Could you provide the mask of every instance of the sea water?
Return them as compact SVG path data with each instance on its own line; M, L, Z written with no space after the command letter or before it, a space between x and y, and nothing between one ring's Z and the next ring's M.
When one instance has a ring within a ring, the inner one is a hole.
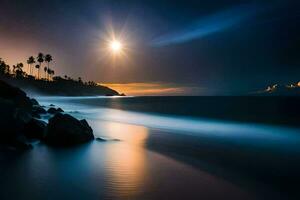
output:
M176 105L174 98L148 97L37 97L40 104L49 107L50 104L63 108L65 112L81 119L86 119L93 128L95 137L106 138L106 142L95 141L78 147L62 149L48 147L43 144L36 144L33 150L22 154L14 153L2 156L1 161L1 199L63 199L67 198L78 199L243 199L294 197L293 185L299 176L297 171L299 164L300 140L299 129L283 126L275 126L252 123L244 123L217 119L203 118L197 109L190 114L188 106L184 109L185 104L183 99ZM188 99L186 104L194 103L193 108L197 105L197 99ZM288 182L282 188L280 180ZM46 115L43 120L48 120Z

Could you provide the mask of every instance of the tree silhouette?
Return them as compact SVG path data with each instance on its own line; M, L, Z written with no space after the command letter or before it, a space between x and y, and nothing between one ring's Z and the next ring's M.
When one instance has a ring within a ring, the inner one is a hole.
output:
M18 63L15 67L15 73L17 78L20 78L24 76L24 73L22 68L24 67L23 63Z
M47 68L48 80L49 80L51 73L51 69L49 68Z
M55 71L49 68L47 68L47 73L49 77L50 80L50 78L53 79L53 76L55 72L53 72Z
M55 73L55 71L53 70L51 70L51 76L52 80Z
M38 64L39 67L37 68L37 65L36 66L37 70L38 69L38 74L38 78L39 80L40 68L41 65L44 61L44 54L43 53L39 53L37 57L37 61L39 62L39 66Z
M51 55L49 54L48 53L45 57L45 61L47 64L47 68L50 69L49 66L50 68L50 62L53 60ZM48 75L51 75L51 73L49 74L48 72Z
M15 74L16 69L16 65L11 66L13 67L13 73Z
M48 70L47 66L44 67L45 78L47 81L47 68Z
M40 65L36 65L35 67L38 71L38 78L39 80L40 70Z
M36 63L35 62L35 58L32 56L30 56L27 61L27 63L29 68L29 72L28 72L30 76L32 73L32 64Z
M9 64L8 66L5 62L6 61L3 61L0 57L0 74L4 75L5 74L9 74L10 70Z

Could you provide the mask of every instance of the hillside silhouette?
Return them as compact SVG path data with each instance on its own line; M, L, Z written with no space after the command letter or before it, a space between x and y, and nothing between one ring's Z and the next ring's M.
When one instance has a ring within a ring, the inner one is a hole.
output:
M27 73L24 69L25 67L23 63L17 63L16 65L10 66L3 60L0 57L0 79L14 86L19 87L26 91L36 92L37 93L47 95L75 96L116 96L120 95L118 92L110 88L101 85L92 81L84 82L80 76L76 80L66 75L64 77L58 76L54 76L55 71L49 67L53 59L51 55L49 54L44 55L43 53L39 53L36 58L32 56L29 57L27 61ZM43 68L43 64L46 64Z

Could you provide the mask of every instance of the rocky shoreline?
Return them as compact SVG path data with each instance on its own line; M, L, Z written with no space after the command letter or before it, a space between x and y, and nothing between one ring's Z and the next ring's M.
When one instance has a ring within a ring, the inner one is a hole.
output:
M56 108L52 107L47 110L42 106L34 99L29 98L25 92L18 88L12 86L3 81L0 81L0 119L1 123L0 144L0 148L15 150L27 150L33 148L30 141L37 140L52 146L62 146L60 147L82 144L94 140L93 130L89 125L86 120L79 120L67 114L60 108ZM40 120L42 114L48 114L51 116L48 123Z

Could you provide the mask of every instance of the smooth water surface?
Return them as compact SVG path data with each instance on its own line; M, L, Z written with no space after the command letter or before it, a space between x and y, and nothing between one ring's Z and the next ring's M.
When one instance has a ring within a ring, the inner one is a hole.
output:
M300 139L298 129L292 128L203 119L187 115L162 114L151 112L135 112L124 109L107 106L110 101L114 102L114 98L89 97L85 98L43 97L38 99L42 105L54 104L63 108L65 112L79 118L86 118L93 129L95 136L107 139L106 142L95 141L75 148L59 149L48 147L43 144L36 144L33 150L22 154L14 153L1 157L1 190L0 199L63 199L68 198L79 199L247 199L292 197L285 187L282 192L277 185L278 175L285 181L289 180L292 185L295 180L290 178L289 168L293 174L299 165ZM295 165L290 169L286 163ZM118 104L122 105L122 99L118 99ZM95 105L95 101L99 101L99 105ZM46 115L43 120L48 120ZM294 174L296 179L299 174Z

